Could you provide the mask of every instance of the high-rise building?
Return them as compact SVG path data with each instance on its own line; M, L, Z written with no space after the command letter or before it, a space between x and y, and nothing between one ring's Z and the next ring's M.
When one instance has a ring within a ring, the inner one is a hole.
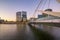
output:
M22 17L23 21L26 21L27 19L27 12L25 11L20 12L22 13Z
M17 12L16 15L16 21L27 21L27 12L25 11L20 11L22 12Z
M16 15L16 21L21 21L22 20L21 13L22 12L17 12Z

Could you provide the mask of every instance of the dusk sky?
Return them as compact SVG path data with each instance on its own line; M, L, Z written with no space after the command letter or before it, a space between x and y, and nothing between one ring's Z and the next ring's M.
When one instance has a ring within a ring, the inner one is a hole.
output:
M0 0L0 17L3 19L11 21L13 20L14 22L16 19L16 12L21 11L26 11L27 12L27 16L28 18L32 17L33 14L40 0ZM60 12L60 3L59 3L55 0L51 0L50 3L49 9L50 8L54 10L52 11L55 11ZM46 2L46 4L44 4L45 0L43 0L42 5L39 5L41 6L39 7L44 6L43 8L39 8L39 10L44 10L48 8L47 5L48 7L48 0ZM40 14L41 14L41 13L40 12Z

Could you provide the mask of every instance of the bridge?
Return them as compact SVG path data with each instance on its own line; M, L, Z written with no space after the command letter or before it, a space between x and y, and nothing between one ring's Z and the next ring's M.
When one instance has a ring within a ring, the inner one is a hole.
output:
M45 10L40 10L39 7L41 7L41 4L44 5L46 4L46 0L44 3L45 4L42 4L43 0L40 0L39 4L37 6L35 11L33 15L33 17L29 22L32 24L44 24L48 25L46 24L51 25L49 24L53 25L52 24L54 25L55 23L55 27L57 24L57 27L60 23L60 12L53 12L51 8L50 10L50 6L49 8L51 0L48 0L48 8ZM38 12L42 13L43 18L42 16L42 18L35 18L35 17L37 13ZM42 9L44 7L43 5Z
M30 20L30 23L35 24L45 24L48 25L46 24L50 25L59 26L60 22L60 12L52 12L46 11L48 12L43 11L45 12L41 12L47 14L48 16L40 18Z
M53 12L52 9L49 8L50 2L52 0L47 0L49 1L48 4L48 8L45 10L41 10L40 11L39 6L41 7L42 0L41 0L36 9L33 15L33 18L30 19L29 24L29 25L39 29L43 29L41 30L46 31L50 34L53 35L56 39L57 40L59 39L60 40L60 12ZM42 13L42 16L44 17L39 18L35 18L35 17L37 13L38 12ZM46 1L44 2L45 4L42 5L45 5L46 4ZM43 8L43 7L42 6L42 8ZM38 11L38 9L39 9L39 10ZM56 36L56 34L57 34L57 35Z

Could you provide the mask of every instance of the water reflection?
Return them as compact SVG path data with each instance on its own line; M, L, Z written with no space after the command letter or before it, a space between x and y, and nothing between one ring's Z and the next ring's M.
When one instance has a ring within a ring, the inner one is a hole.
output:
M8 40L13 38L17 33L16 25L14 23L13 25L11 24L6 25L8 24L0 24L0 40Z
M21 24L16 24L18 32L19 31L20 32L21 31L25 31L26 25L27 24L19 23Z
M20 23L22 24L17 24L18 35L17 39L20 40L34 40L34 36L33 33L30 28L27 24L28 23Z
M26 40L27 34L26 36L25 30L26 32L26 24L20 23L22 24L17 24L18 35L16 36L17 38L15 39L22 40Z
M33 32L32 32L30 28L27 24L28 23L22 23L18 24L0 24L0 40L33 40L34 38Z

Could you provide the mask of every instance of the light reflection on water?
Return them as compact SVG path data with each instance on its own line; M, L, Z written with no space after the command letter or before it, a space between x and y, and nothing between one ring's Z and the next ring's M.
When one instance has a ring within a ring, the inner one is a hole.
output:
M29 27L25 24L0 24L0 40L33 40L33 35Z
M35 39L34 35L35 36L30 28L27 24L0 24L0 40L34 40ZM54 36L57 38L55 39L60 39L60 31L59 33L60 29L59 27L52 27L40 25L35 25L36 28L48 31L50 33ZM57 35L56 36L56 34L57 34Z
M0 24L0 39L8 39L14 36L17 32L17 28L15 24L14 25L10 24Z

